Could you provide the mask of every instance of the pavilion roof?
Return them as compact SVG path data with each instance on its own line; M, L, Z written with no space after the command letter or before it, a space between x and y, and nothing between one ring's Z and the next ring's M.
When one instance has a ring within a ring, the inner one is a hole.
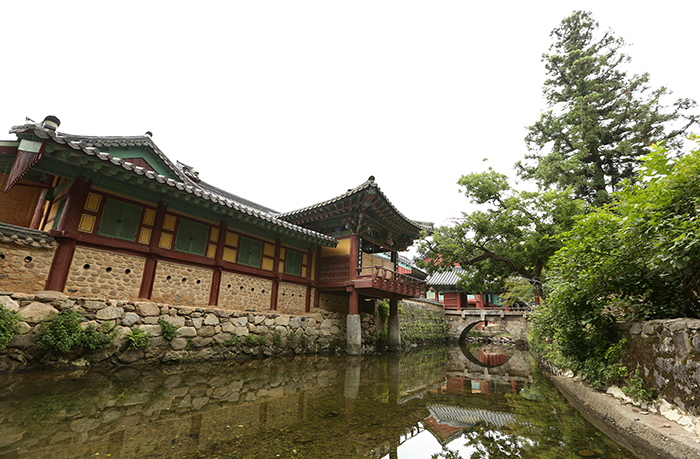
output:
M339 217L346 228L374 239L378 238L395 250L401 251L410 246L412 242L420 236L421 231L425 230L430 231L433 227L432 223L427 223L411 220L406 217L393 205L375 182L374 177L370 178L357 187L338 196L294 211L278 214L278 218L305 226L313 226L319 231L324 231L322 226L324 222Z

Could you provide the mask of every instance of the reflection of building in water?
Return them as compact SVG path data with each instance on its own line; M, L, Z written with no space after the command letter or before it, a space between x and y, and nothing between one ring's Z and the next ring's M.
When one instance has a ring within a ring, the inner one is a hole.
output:
M489 366L496 366L505 364L508 360L510 356L503 353L490 353L484 347L479 348L477 353L476 358L482 363Z
M430 413L429 417L425 419L426 427L436 438L443 446L458 437L462 430L472 427L478 423L484 423L499 428L516 421L515 416L509 413L473 408L469 408L440 404L430 404L426 406Z

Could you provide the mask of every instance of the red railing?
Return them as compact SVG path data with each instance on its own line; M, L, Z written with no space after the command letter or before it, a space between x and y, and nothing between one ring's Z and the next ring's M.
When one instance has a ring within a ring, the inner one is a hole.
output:
M381 266L366 266L358 269L358 276L356 279L356 286L362 288L375 288L380 290L393 292L402 295L413 297L419 297L424 290L426 285L425 281L403 274L398 273Z

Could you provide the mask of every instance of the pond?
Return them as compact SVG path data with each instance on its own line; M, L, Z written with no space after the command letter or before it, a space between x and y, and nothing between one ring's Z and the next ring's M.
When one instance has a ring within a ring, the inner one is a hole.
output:
M400 354L377 354L360 357L317 356L150 367L130 367L0 375L0 458L54 459L96 457L123 458L347 458L428 459L543 458L634 458L632 454L589 425L552 387L532 372L529 354L511 346L484 345L413 349Z

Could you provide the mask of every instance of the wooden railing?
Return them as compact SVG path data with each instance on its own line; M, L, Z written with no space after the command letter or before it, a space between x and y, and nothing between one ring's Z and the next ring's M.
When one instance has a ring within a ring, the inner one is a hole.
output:
M374 288L412 297L419 297L425 288L427 282L404 274L397 273L382 266L366 266L358 269L358 276L356 279L356 286L360 288Z

